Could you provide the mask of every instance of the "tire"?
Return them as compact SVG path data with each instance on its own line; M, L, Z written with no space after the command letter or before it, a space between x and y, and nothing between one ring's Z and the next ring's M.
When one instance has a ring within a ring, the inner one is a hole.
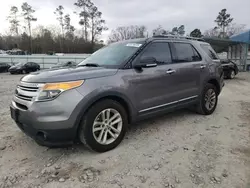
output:
M212 114L215 110L217 106L218 98L218 92L216 88L213 84L207 83L204 88L200 97L199 103L197 104L196 109L197 113L204 115L208 115ZM210 96L213 96L209 99L213 103L213 107L212 105L211 108L209 108L206 102L207 94L212 91L214 93ZM215 100L212 100L213 99Z
M230 70L228 76L229 79L234 79L236 74L235 75L235 71L234 70Z
M90 149L97 152L105 152L113 149L119 145L123 139L126 133L128 125L127 114L125 110L121 104L115 101L109 99L105 99L93 105L87 112L84 116L81 122L78 133L80 141L86 146ZM110 128L109 122L114 122L118 120L118 119L122 119L120 123L114 124L115 130L119 130L118 132L114 132L114 129ZM103 119L102 112L108 113L107 110L109 110L110 121L104 121ZM94 122L96 122L96 130L101 129L94 132ZM112 117L114 117L117 116L117 118L115 118L111 121ZM112 138L111 133L114 133ZM100 136L99 142L97 141ZM106 139L104 139L106 133Z

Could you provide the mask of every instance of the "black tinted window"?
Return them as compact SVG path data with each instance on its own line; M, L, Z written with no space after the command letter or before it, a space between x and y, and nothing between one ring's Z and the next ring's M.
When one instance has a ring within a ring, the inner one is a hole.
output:
M193 48L191 44L185 43L173 43L173 45L175 53L175 57L173 59L174 62L188 62L201 61L201 58L197 51Z
M219 59L216 53L210 45L202 44L201 46L202 48L207 54L211 59Z
M143 57L154 57L157 61L159 63L170 63L172 61L171 56L170 48L168 43L152 43L144 52L142 56Z

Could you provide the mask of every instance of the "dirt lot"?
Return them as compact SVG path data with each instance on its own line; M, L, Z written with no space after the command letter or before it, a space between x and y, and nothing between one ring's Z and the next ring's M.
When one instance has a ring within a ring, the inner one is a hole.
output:
M112 151L101 154L88 151L84 146L76 145L69 148L51 149L39 146L20 131L10 117L9 106L15 86L21 76L17 75L0 74L0 188L10 187L39 188L60 187L73 188L97 187L106 188L123 188L150 187L161 188L165 187L174 188L190 188L195 187L208 188L212 187L229 188L250 188L250 182L250 97L250 74L243 73L234 80L227 80L219 101L218 108L212 116L203 116L184 110L139 123L131 127L125 139L119 147Z

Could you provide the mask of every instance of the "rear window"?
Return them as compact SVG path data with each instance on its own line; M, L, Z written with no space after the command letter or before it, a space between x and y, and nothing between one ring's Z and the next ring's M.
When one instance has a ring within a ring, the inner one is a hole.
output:
M218 55L216 53L210 45L205 44L201 44L201 47L211 59L215 59L213 60L219 59Z

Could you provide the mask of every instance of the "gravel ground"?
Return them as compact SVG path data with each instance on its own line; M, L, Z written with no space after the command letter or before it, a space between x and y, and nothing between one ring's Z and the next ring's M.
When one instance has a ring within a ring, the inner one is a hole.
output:
M21 76L19 75L0 74L0 182L0 188L14 187L35 188L64 188L98 188L125 188L150 187L161 188L165 187L174 188L190 188L194 187L207 188L213 187L228 188L250 188L250 139L249 134L250 126L250 73L241 73L236 79L227 81L219 100L217 109L212 116L201 116L187 110L183 110L160 117L135 124L130 129L125 139L117 149L101 154L91 152L81 145L77 145L67 148L51 149L39 146L20 131L10 117L9 106L15 86Z

